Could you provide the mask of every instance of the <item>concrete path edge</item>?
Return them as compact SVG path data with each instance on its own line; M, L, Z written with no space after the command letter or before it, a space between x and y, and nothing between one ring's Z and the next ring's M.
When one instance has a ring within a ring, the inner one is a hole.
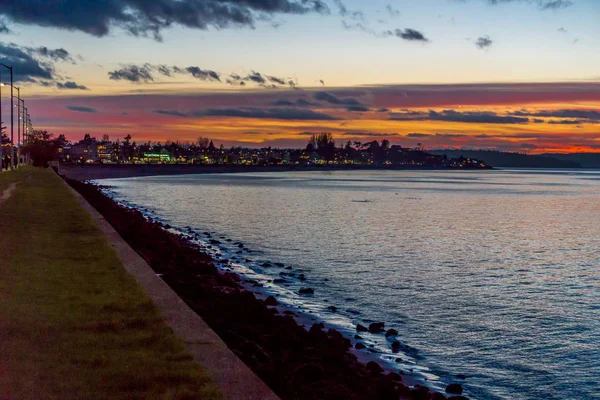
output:
M86 199L82 196L62 179L61 179L79 201L82 206L94 219L126 269L140 284L158 308L165 321L185 345L192 357L208 371L219 386L224 400L275 400L279 399L270 388L243 363L226 345L210 327L182 300L176 294L124 240L96 209L89 204Z

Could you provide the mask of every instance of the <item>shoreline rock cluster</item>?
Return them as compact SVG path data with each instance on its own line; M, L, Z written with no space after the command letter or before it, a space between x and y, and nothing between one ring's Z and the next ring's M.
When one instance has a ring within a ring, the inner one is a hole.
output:
M122 206L106 196L94 185L66 178L68 183L88 200L106 219L132 248L138 252L150 266L225 342L232 351L258 375L282 399L416 399L431 400L446 399L445 395L431 391L424 386L408 387L402 383L402 377L396 373L385 374L381 366L373 361L363 365L351 351L352 343L339 332L316 323L308 330L298 324L291 315L279 313L275 307L278 301L272 297L262 301L242 286L240 275L230 272L222 272L215 266L216 261L187 240L166 230L162 223L148 220L140 211ZM383 324L371 328L383 332ZM451 394L463 393L454 386ZM449 399L466 400L460 395Z

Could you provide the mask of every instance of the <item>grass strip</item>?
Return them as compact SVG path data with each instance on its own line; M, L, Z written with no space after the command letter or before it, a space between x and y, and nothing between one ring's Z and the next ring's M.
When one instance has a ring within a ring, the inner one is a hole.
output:
M10 182L20 182L9 200L0 205L0 398L34 399L220 399L219 391L210 377L187 353L183 345L161 319L158 311L139 285L126 271L94 222L62 182L50 171L26 167L13 173L0 174L0 187L7 187Z

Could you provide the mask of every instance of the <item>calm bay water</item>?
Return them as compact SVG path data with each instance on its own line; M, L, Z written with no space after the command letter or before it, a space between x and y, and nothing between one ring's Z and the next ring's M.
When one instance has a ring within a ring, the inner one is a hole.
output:
M264 260L284 263L305 274L306 281L298 281L291 271L286 277L290 286L267 285L294 305L351 333L354 324L380 320L399 331L398 339L404 344L400 367L409 374L409 368L439 388L450 382L462 382L469 396L478 399L588 399L600 397L600 171L516 171L438 172L434 171L305 172L176 176L104 180L99 183L112 186L113 196L126 203L149 209L152 215L179 228L189 226L199 232L208 231L245 244L252 252L239 261L246 271L265 278L281 277L281 269L260 267ZM384 337L365 335L380 359L395 360ZM307 299L293 294L300 287L315 288L315 295ZM221 251L230 259L238 249L224 241ZM339 308L335 313L323 311L331 304Z

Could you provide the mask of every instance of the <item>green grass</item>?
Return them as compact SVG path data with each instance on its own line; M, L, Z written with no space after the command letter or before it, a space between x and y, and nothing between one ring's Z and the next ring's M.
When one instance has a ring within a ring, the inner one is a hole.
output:
M161 319L158 311L132 277L127 274L119 260L91 218L57 176L50 171L26 167L17 172L0 174L0 187L7 187L10 181L20 181L10 200L0 204L0 398L27 399L211 399L221 398L218 389L207 373L186 353L183 345Z
M18 181L24 179L25 175L24 174L27 170L20 169L15 171L6 171L0 172L0 192L4 191L10 184L10 183L14 181Z

